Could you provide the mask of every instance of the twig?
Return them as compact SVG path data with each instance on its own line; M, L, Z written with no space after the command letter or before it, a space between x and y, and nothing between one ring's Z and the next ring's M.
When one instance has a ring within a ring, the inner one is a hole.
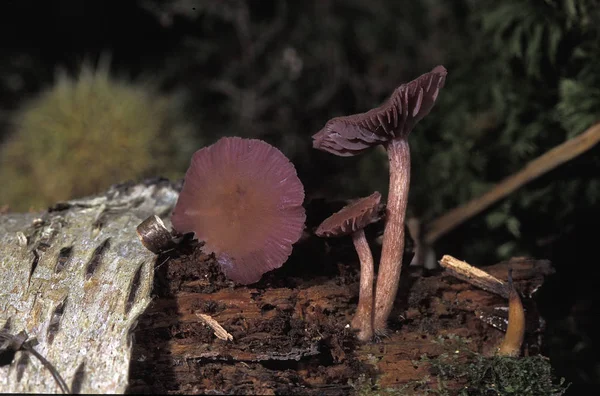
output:
M507 196L525 184L560 165L574 158L595 146L600 140L600 124L596 124L580 135L561 144L528 163L523 169L502 181L486 193L450 211L429 224L425 239L428 244L432 244L440 237L472 217L481 212L499 200Z
M62 392L66 394L71 393L67 384L53 365L43 356L33 348L33 345L26 333L22 331L16 334L11 334L5 329L0 329L0 355L9 357L8 365L12 362L15 353L19 351L28 352L37 358L47 370L49 370Z
M451 273L451 275L484 290L497 294L505 298L509 298L509 292L508 285L504 282L486 272L471 265L466 262L457 259L449 255L444 255L439 262L441 266Z

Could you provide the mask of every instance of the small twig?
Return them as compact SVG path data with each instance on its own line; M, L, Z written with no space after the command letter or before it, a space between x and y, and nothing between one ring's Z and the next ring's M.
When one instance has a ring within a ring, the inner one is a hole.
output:
M451 275L484 290L497 294L505 298L509 298L509 292L508 285L504 282L496 278L488 273L465 262L457 259L449 255L444 255L439 262L441 266L451 273Z
M486 193L446 213L429 224L425 239L426 243L431 244L439 238L456 227L484 210L494 203L507 196L525 184L594 147L600 140L600 124L596 124L580 135L557 146L530 162L521 170L503 180Z
M8 357L6 364L12 363L15 353L19 351L28 352L37 358L47 370L49 370L62 392L66 394L71 393L68 386L57 370L49 361L33 348L32 342L24 331L14 334L9 333L7 329L0 329L0 356L4 357ZM4 364L4 359L1 360Z
M69 394L71 393L68 386L60 374L53 365L38 352L27 342L23 346L23 350L27 351L36 357L42 364L45 368L49 370L56 382L59 387L64 394Z
M203 314L196 313L196 316L200 318L205 324L212 328L216 337L222 340L227 341L233 341L233 336L229 333L215 320L211 316Z

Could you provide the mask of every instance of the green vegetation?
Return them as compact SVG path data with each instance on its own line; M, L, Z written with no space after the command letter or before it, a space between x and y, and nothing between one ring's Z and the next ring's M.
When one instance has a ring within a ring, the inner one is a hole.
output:
M452 47L445 62L449 72L447 84L431 116L425 119L423 128L412 135L414 157L412 199L416 211L423 219L432 219L449 209L479 195L501 179L515 173L529 161L600 121L600 31L598 2L594 0L574 0L522 1L511 0L502 2L492 1L465 2L468 9L461 34L464 42ZM591 153L582 157L523 188L487 212L477 228L491 237L488 241L478 238L461 256L477 262L498 260L521 254L530 254L535 243L531 235L522 235L522 228L533 230L537 238L563 232L569 215L592 208L600 202L600 183L592 178L589 169L600 171L600 161ZM538 230L532 220L540 222Z
M552 369L549 360L541 356L515 358L499 356L487 357L472 352L468 359L460 358L455 354L443 354L434 359L425 358L421 360L430 363L432 372L436 374L439 381L439 388L432 394L443 395L480 396L499 395L515 395L526 396L549 395L563 395L569 386L564 384L564 379L555 380L552 375ZM457 379L464 384L462 389L448 390L445 381Z
M180 111L181 104L177 98L160 95L150 82L134 83L111 78L107 63L95 68L85 63L76 79L63 73L58 75L56 83L20 109L14 116L14 129L12 135L0 149L0 184L6 187L0 189L0 204L8 204L12 210L40 209L57 201L91 194L101 191L113 183L153 176L181 177L197 144Z

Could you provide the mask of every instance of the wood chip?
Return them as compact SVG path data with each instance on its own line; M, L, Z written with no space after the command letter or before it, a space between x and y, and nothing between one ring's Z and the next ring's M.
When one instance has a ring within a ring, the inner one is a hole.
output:
M506 283L493 276L488 273L465 262L457 259L449 255L444 255L439 262L441 266L451 273L455 277L484 290L492 292L505 298L508 298L509 294L509 289Z
M229 333L215 320L209 315L196 313L196 316L202 320L205 324L212 328L216 337L222 340L227 341L233 341L233 336Z

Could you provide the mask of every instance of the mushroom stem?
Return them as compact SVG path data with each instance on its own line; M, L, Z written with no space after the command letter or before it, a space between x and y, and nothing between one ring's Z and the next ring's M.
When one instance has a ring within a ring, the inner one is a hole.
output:
M509 292L509 301L508 324L504 339L497 351L497 355L515 357L519 356L524 338L526 324L525 311L520 297L518 292L514 286L512 278L512 270L509 270L508 280Z
M406 138L392 139L386 147L388 153L390 177L387 207L387 218L384 232L381 259L379 268L375 293L374 332L381 334L385 334L387 321L391 312L396 295L402 266L404 243L404 227L410 180L410 150Z
M373 256L363 229L360 229L352 234L352 239L360 260L360 285L358 306L354 317L351 322L351 327L359 330L357 338L362 341L369 341L373 336L373 306L374 302L373 295L374 267Z

